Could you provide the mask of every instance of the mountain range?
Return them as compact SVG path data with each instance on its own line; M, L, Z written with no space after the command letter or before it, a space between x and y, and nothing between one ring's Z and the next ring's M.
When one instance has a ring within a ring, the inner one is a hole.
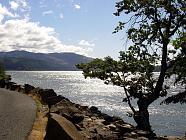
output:
M78 70L75 66L76 64L81 63L85 63L89 62L94 59L92 58L81 55L73 53L47 53L49 54L41 53L36 53L24 51L12 51L10 52L0 52L0 62L3 63L6 70L11 70L30 71L73 71Z

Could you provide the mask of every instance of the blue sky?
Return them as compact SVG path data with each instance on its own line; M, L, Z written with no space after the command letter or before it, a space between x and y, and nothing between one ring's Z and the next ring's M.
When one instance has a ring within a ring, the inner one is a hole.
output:
M125 39L122 38L125 37L125 33L123 32L116 34L111 34L119 21L124 19L120 17L116 17L112 14L115 12L115 4L116 0L0 0L0 37L0 51L25 50L33 52L41 52L45 53L56 52L73 52L93 57L104 57L108 55L117 58L120 50L124 50L124 45Z

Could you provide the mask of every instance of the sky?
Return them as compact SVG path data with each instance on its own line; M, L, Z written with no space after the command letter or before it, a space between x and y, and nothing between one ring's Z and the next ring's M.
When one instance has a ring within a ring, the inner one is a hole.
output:
M117 58L120 51L125 49L124 44L125 40L125 33L121 32L116 34L112 34L117 24L124 17L116 17L112 14L116 11L115 6L116 0L0 0L0 51L4 51L23 50L31 52L43 53L62 52L72 52L92 57L102 58L108 55Z

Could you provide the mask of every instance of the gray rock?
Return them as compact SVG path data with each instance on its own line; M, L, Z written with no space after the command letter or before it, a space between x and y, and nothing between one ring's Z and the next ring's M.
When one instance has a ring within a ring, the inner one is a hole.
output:
M19 90L21 86L16 84L17 83L11 82L11 85L10 90L16 91L15 90L19 91Z
M72 116L68 115L70 114L64 113L60 115L66 118L66 119L72 122L73 118L72 120Z
M104 125L109 125L111 123L105 120L102 122Z
M38 94L40 95L42 100L43 100L43 102L47 103L49 97L57 96L57 95L54 91L53 89L42 89L44 90L40 90Z
M108 114L102 113L102 118L106 120L108 122L113 122L113 117L109 116Z
M150 132L149 131L137 130L136 129L136 133L141 136L149 136L150 134Z
M35 87L28 84L25 84L24 87L26 95L28 93L35 88Z
M120 133L124 134L125 133L131 132L135 129L131 126L132 125L126 124L122 125L117 125L118 129L119 129Z
M0 88L5 88L5 81L6 80L2 79L0 81Z
M85 111L88 110L88 106L79 106L80 109Z
M92 106L91 105L90 110L92 113L96 113L98 110L98 108L94 106Z
M120 124L124 124L125 123L120 117L114 116L113 116L112 120L113 118L113 122Z
M54 105L64 99L66 98L60 95L57 96L52 96L47 98L46 101L49 106L49 108L53 105Z
M75 123L80 123L82 120L83 122L84 116L81 114L75 113L72 117L72 122Z
M69 140L84 140L86 139L82 136L74 125L74 124L69 121L65 118L59 115L52 113L51 112L51 117L48 122L47 130L45 138L45 140L64 140L62 139Z
M82 129L80 125L76 124L75 123L75 127L76 127L78 131L82 131Z
M112 124L108 125L108 126L111 131L115 131L116 130L116 126L113 124Z
M137 140L150 140L148 138L144 137L138 137Z

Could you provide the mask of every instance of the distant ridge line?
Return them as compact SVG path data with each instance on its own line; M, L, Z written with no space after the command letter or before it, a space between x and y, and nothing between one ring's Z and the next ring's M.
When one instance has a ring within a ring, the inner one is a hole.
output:
M79 70L75 67L76 64L81 63L85 63L89 62L94 59L92 58L81 55L69 52L65 53L36 53L24 51L12 51L8 52L0 52L0 62L4 64L6 70L28 71L75 71Z

